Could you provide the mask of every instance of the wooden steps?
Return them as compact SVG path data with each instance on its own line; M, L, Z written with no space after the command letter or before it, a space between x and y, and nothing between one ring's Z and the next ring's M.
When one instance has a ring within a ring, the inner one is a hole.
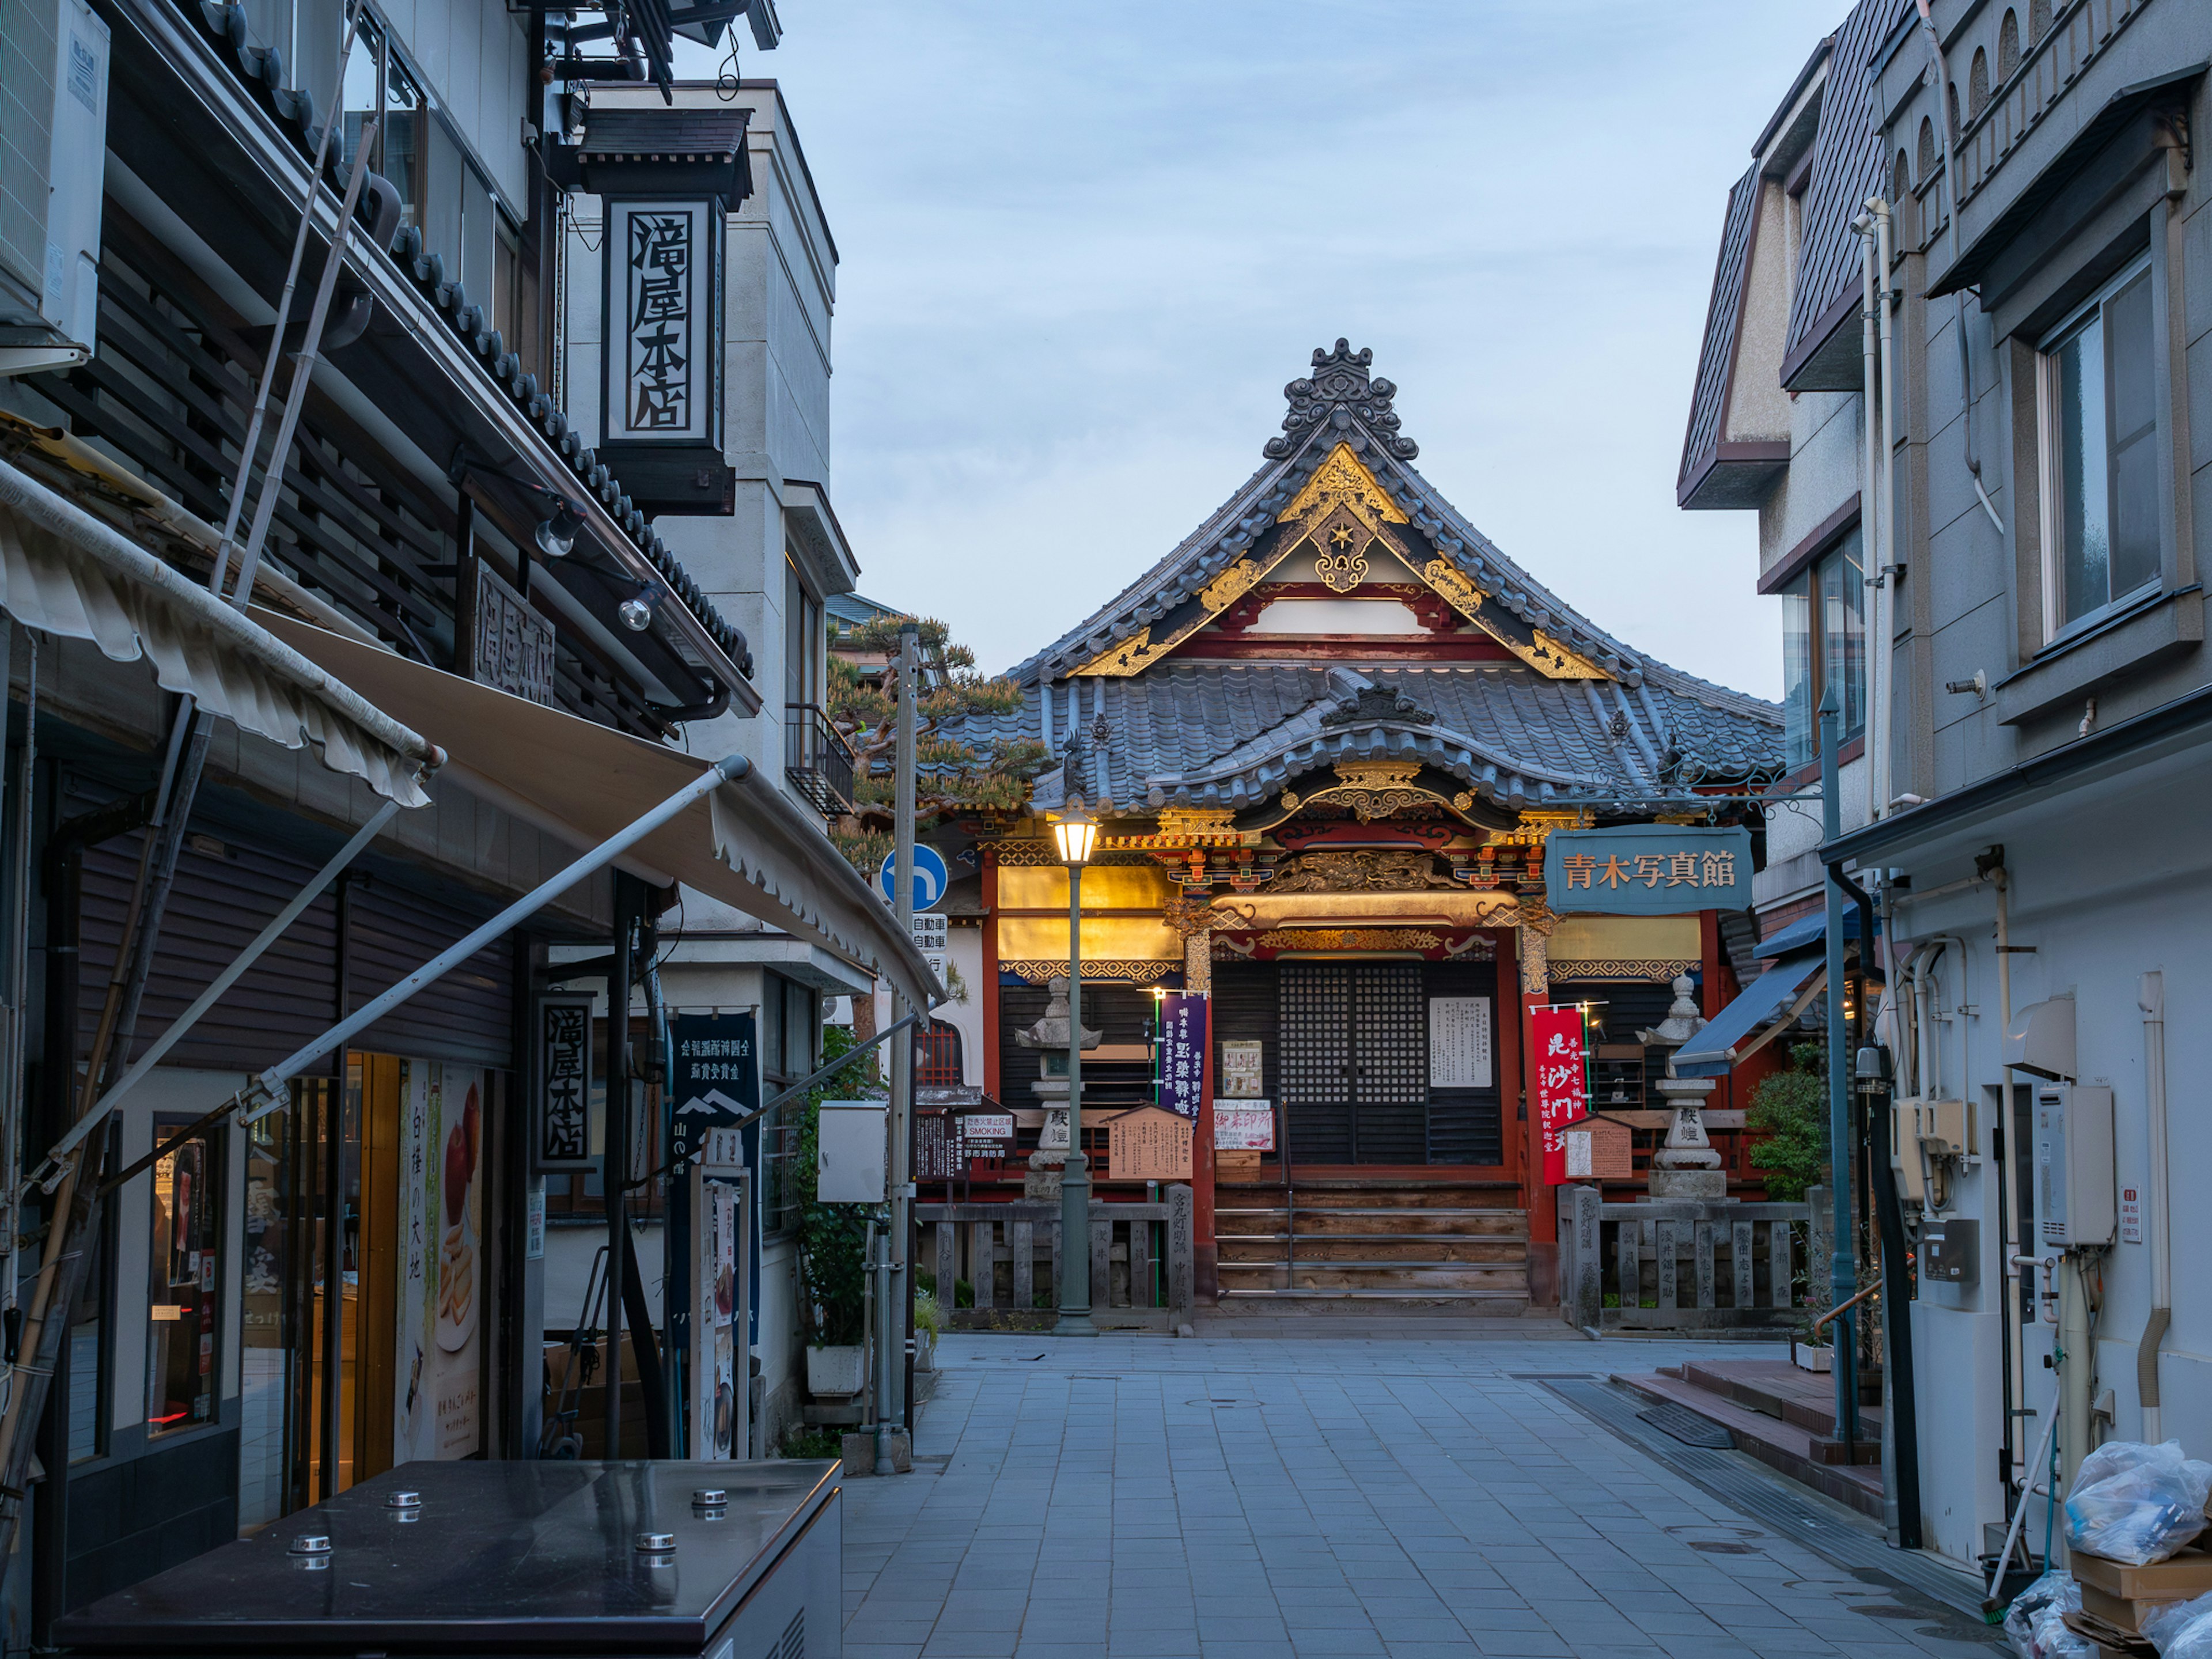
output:
M1859 1414L1861 1462L1838 1462L1843 1449L1829 1437L1834 1422L1831 1380L1824 1375L1803 1372L1783 1360L1695 1362L1649 1374L1615 1374L1611 1379L1657 1404L1675 1405L1731 1431L1737 1448L1784 1474L1878 1521L1883 1515L1883 1474L1878 1461L1881 1431L1880 1410L1863 1407Z
M1449 1304L1475 1312L1519 1312L1528 1303L1526 1212L1507 1206L1518 1192L1507 1185L1380 1176L1369 1178L1339 1176L1282 1185L1218 1187L1214 1219L1223 1298Z

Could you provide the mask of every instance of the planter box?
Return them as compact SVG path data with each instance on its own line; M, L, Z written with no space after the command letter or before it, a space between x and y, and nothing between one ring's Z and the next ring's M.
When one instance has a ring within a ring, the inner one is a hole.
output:
M831 1346L809 1346L806 1351L807 1390L815 1396L849 1396L860 1394L865 1384L865 1348L860 1345Z
M1832 1349L1826 1347L1814 1347L1794 1339L1791 1345L1791 1362L1800 1369L1812 1372L1826 1374L1832 1370Z

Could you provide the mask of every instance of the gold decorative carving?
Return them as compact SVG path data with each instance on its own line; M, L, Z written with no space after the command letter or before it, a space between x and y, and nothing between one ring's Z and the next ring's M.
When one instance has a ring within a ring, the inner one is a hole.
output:
M1373 518L1392 524L1407 524L1408 518L1346 443L1339 443L1292 501L1279 516L1279 522L1288 523L1305 520L1338 505L1357 507Z
M1429 561L1421 572L1435 590L1467 617L1475 619L1487 596L1453 564L1440 557Z
M1608 958L1551 961L1548 967L1549 981L1632 981L1669 982L1677 976L1694 971L1701 965L1696 959L1641 959Z
M1535 645L1526 648L1508 645L1523 659L1550 678L1608 680L1613 678L1603 669L1563 645L1540 629L1534 630Z
M1451 877L1436 872L1432 855L1425 851L1362 850L1322 850L1302 854L1280 866L1265 890L1269 893L1408 891L1437 889L1456 890L1461 884Z
M1556 928L1559 919L1540 898L1524 895L1518 898L1519 925L1525 934L1533 931L1539 938L1547 939Z
M1301 799L1295 792L1285 791L1279 798L1279 804L1285 811L1295 811L1302 803Z
M1455 810L1463 813L1471 811L1474 804L1474 798L1471 792L1461 792L1452 798L1452 805Z
M985 844L1001 867L1018 867L1056 864L1061 862L1054 842L1040 838L1029 840L1006 840Z
M1579 809L1570 811L1531 810L1523 811L1514 828L1494 833L1492 839L1495 843L1540 848L1554 830L1575 830L1589 827L1587 811Z
M1085 981L1106 981L1141 984L1153 983L1183 969L1184 962L1182 958L1158 960L1096 960L1086 958L1081 963L1081 975ZM1070 963L1063 957L1039 960L1001 960L998 965L1001 970L1012 973L1027 984L1043 985L1054 978L1066 978Z
M1158 837L1163 839L1172 836L1212 836L1226 833L1234 834L1234 812L1227 809L1201 809L1166 807L1160 811L1158 820Z
M1184 988L1185 994L1211 994L1212 935L1201 930L1188 934L1185 939Z
M1193 935L1208 931L1217 921L1209 898L1201 896L1177 896L1166 902L1162 909L1163 921L1187 941Z
M1419 760L1393 760L1370 761L1339 761L1333 768L1341 787L1364 788L1410 787L1423 765Z
M1545 932L1528 925L1524 911L1523 923L1517 935L1517 951L1522 991L1524 995L1547 995L1549 986Z
M1264 574L1262 568L1249 557L1240 559L1199 592L1198 598L1210 611L1218 611L1226 607L1260 582Z
M1111 677L1129 677L1141 672L1161 651L1151 642L1151 629L1149 623L1127 640L1109 647L1094 659L1073 670L1070 678L1086 676Z
M1357 950L1364 951L1441 949L1445 940L1436 933L1421 929L1291 928L1268 931L1259 935L1255 942L1259 947L1279 950Z

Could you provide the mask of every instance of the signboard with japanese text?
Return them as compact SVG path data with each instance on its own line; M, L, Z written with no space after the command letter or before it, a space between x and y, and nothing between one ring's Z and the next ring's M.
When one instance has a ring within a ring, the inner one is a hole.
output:
M1203 1088L1209 998L1202 994L1170 994L1160 1000L1158 1104L1194 1123L1199 1117Z
M605 444L719 447L720 441L720 319L723 253L723 214L711 199L611 199L606 204L604 422Z
M472 1456L481 1447L480 1319L484 1292L483 1127L486 1075L481 1069L404 1058L398 1062L400 1123L398 1191L399 1262L392 1396L392 1461L453 1460Z
M1224 1041L1220 1046L1219 1073L1217 1079L1216 1099L1258 1099L1263 1093L1263 1042L1259 1040Z
M1217 1151L1274 1151L1274 1115L1272 1101L1255 1099L1225 1100L1217 1097L1213 1108L1213 1145Z
M672 1012L669 1022L674 1086L666 1103L670 1175L666 1227L672 1278L683 1281L673 1287L678 1346L689 1347L692 1225L690 1167L711 1157L718 1163L759 1170L759 1123L734 1126L762 1100L756 1016L750 1010L738 1012ZM749 1278L747 1301L753 1325L747 1340L757 1340L759 1193L753 1191L742 1251Z
M469 598L467 673L477 682L550 708L553 707L556 653L554 629L513 586L478 558L474 590Z
M1577 1005L1537 1006L1529 1014L1531 1037L1536 1064L1536 1108L1542 1151L1545 1182L1558 1185L1568 1179L1563 1129L1588 1115L1583 1014Z
M1114 1180L1187 1181L1192 1178L1193 1127L1190 1121L1176 1113L1155 1107L1144 1107L1120 1115L1109 1121L1109 1175Z
M588 995L556 994L539 998L537 1024L536 1083L538 1099L534 1169L541 1172L596 1170L597 1160L591 1144L592 1052L594 999Z
M1492 999L1488 997L1430 997L1429 1003L1430 1085L1431 1089L1489 1089L1494 1082L1492 1042Z
M746 1396L740 1388L738 1329L747 1320L744 1222L747 1173L742 1167L716 1164L710 1146L684 1178L689 1197L687 1210L696 1221L690 1278L694 1290L690 1326L697 1339L687 1355L690 1408L686 1456L692 1461L725 1461L746 1455ZM740 1152L736 1135L724 1131L731 1152Z
M1545 853L1546 903L1554 914L1584 913L1635 915L1674 915L1711 908L1741 910L1750 904L1753 872L1749 831L1744 829L1650 824L1595 830L1553 831L1547 839Z

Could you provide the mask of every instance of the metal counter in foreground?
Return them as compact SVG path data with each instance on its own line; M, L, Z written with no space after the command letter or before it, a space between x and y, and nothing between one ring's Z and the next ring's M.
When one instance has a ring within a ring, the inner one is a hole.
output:
M841 1650L841 1509L836 1462L413 1462L63 1618L55 1627L56 1644L70 1653L142 1656L179 1654L458 1656L519 1653L585 1656L670 1655L709 1659L833 1659Z

